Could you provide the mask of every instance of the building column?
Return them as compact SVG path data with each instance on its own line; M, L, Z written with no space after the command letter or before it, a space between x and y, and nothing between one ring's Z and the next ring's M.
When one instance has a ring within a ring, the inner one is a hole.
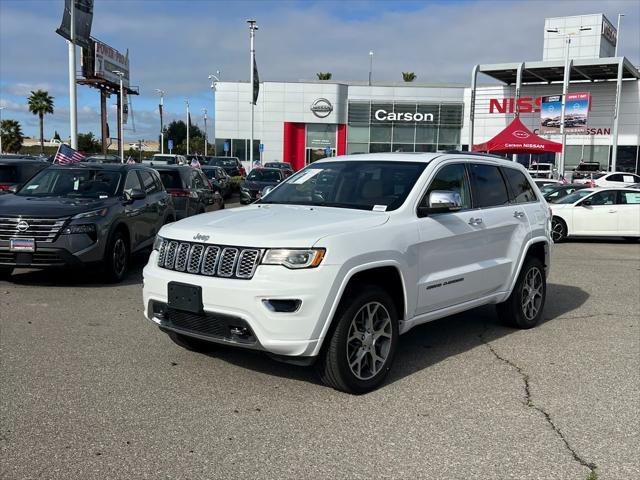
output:
M621 97L622 82L624 62L624 58L618 58L618 66L616 91L613 128L612 137L612 149L611 156L610 171L616 171L617 161L618 131L620 111Z
M480 65L475 65L472 70L471 85L471 93L469 113L469 122L468 147L468 151L472 151L474 139L474 126L476 90L477 82L477 76L479 69Z

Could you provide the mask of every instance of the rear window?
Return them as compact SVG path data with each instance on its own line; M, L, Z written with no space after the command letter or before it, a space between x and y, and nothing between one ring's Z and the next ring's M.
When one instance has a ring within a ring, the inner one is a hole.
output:
M183 187L182 180L180 174L180 172L176 171L158 171L160 177L165 189L182 189Z
M0 183L14 183L18 182L17 177L17 170L16 166L4 165L0 165Z
M209 161L209 165L215 166L228 167L235 167L237 166L237 162L236 160L231 158L223 159L225 158L215 158Z
M516 203L526 203L536 201L536 195L529 181L523 173L513 168L504 168L503 172L510 187L513 195L512 201Z
M247 178L247 181L277 182L281 179L280 172L272 170L267 170L255 169L250 172Z

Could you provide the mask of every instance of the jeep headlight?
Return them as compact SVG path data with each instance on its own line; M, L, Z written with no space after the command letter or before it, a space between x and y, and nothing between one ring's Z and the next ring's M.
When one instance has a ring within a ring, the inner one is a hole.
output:
M291 269L295 269L314 268L320 265L324 257L326 249L269 249L265 254L261 263L268 265L281 265Z
M153 250L159 251L163 241L164 241L164 238L163 238L158 235L156 235L153 245Z

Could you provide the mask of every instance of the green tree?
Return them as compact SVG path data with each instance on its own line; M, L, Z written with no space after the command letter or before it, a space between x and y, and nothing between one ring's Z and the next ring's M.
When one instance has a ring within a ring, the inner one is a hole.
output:
M318 80L330 80L332 77L332 73L328 72L321 72L317 73Z
M40 137L41 153L44 153L44 114L54 114L54 102L53 104L54 97L50 96L48 92L43 90L39 90L35 91L31 91L31 94L28 98L28 103L29 111L35 115L38 115L40 127Z
M413 82L417 77L417 75L413 72L402 72L402 76L404 81L407 82Z
M82 133L78 134L78 150L87 153L95 153L101 151L101 145L100 141L96 138L92 132L84 134Z
M56 129L53 137L54 141L55 140L61 141L61 138L58 132L57 131Z
M177 121L173 121L166 127L164 132L165 152L168 152L168 141L170 138L173 142L174 148L171 153L186 154L186 123L181 120ZM195 139L199 137L204 138L204 134L197 125L190 125L190 129L189 133L190 139L190 153L195 152L194 148L192 146ZM202 143L202 148L204 151L204 143Z
M0 127L0 134L2 142L2 151L10 153L18 153L22 147L22 143L24 138L19 121L10 119L1 120Z

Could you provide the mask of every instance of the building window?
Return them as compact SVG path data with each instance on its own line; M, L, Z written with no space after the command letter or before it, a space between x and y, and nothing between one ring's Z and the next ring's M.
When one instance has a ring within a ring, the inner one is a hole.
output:
M306 124L306 148L324 148L328 145L332 148L336 148L336 140L337 126L334 124Z
M619 171L626 172L639 173L638 166L638 146L618 146L617 151L616 170Z

